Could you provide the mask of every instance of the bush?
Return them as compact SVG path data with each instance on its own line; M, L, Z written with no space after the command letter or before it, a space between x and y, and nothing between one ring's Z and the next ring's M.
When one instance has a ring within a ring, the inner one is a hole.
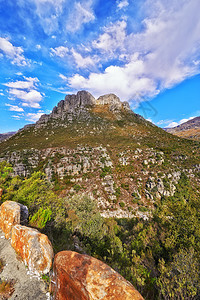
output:
M47 208L47 209L40 208L32 217L29 222L31 226L41 229L45 227L47 222L51 220L51 217L52 213L51 209Z

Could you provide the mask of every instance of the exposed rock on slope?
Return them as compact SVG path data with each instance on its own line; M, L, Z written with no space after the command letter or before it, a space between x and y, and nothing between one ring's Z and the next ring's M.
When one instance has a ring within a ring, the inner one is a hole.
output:
M200 140L200 117L197 117L190 120L180 125L173 128L170 128L164 129L168 132L180 137L197 140Z
M143 298L135 288L119 274L107 265L96 259L87 255L83 255L70 251L62 251L55 256L54 267L54 276L52 284L52 290L54 293L54 300L71 300L75 299L86 300L113 300L111 299L120 300L143 300Z

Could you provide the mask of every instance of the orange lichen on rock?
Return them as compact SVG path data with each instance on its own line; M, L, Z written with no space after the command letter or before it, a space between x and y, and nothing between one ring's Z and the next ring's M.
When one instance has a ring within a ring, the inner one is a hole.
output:
M94 258L87 255L83 255L72 251L62 251L55 256L54 265L54 273L51 284L51 291L53 292L55 300L76 300L93 300L98 299L111 300L144 300L138 291L118 273L104 263Z
M11 201L7 201L3 203L0 208L0 227L3 231L5 234L6 239L8 239L10 237L13 225L20 224L20 206L18 203Z
M20 225L15 225L12 230L11 245L16 251L28 267L30 272L38 275L45 274L49 272L52 264L53 255L53 251L52 246L47 236L43 234L41 234L38 230L30 228Z

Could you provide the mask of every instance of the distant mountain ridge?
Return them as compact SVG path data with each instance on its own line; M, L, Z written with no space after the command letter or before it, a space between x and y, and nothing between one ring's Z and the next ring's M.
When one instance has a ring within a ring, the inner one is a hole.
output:
M200 116L198 116L184 123L173 128L165 128L166 131L177 136L190 139L199 140L200 140Z
M0 134L0 142L9 138L17 132L9 132L7 133Z

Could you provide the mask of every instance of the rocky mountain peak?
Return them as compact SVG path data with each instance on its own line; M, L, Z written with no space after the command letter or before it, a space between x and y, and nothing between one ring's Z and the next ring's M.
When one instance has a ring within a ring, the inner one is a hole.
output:
M119 112L123 110L127 111L131 111L130 107L128 102L121 102L119 98L114 94L108 94L101 96L97 99L92 95L88 92L84 90L76 92L77 94L66 95L64 100L61 100L58 105L53 108L52 112L48 115L42 115L38 122L35 124L38 125L47 123L51 119L60 119L64 120L66 117L69 122L81 115L86 115L89 109L99 106L104 106L108 107L109 111L113 113Z

